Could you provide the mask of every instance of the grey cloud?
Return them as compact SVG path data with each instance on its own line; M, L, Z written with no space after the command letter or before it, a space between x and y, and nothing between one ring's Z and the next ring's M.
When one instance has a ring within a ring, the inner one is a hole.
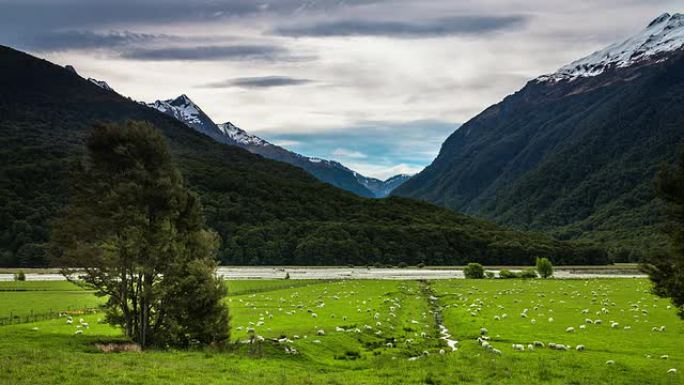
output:
M263 60L270 61L283 59L288 60L292 59L287 50L281 47L272 45L230 45L228 46L215 46L181 47L145 48L136 48L126 51L121 55L125 58L137 60L156 61L187 60L185 61L204 60Z
M90 31L60 31L47 33L40 35L27 36L21 45L29 47L36 50L52 50L56 51L66 49L110 48L133 44L146 42L166 36L164 35L143 34L126 31L116 32L98 33Z
M313 23L308 25L290 26L285 26L274 29L275 34L294 37L308 36L321 37L348 36L385 36L411 38L487 33L523 27L529 18L520 15L496 16L470 15L472 16L458 16L422 21L375 21L347 19Z
M314 82L309 79L294 78L285 76L265 76L263 77L248 77L232 79L220 82L212 83L205 85L206 88L219 88L230 87L253 88L267 88L302 85Z

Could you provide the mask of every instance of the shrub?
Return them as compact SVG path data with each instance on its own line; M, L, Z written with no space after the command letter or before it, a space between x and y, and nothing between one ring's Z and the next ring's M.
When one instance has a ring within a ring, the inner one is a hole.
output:
M288 280L290 279L290 275L289 272L287 272L284 278L284 279Z
M537 278L537 271L533 268L526 268L518 274L519 277L525 279L530 279Z
M553 267L551 262L546 258L537 258L536 263L536 269L541 277L542 278L548 278L553 276Z
M485 277L489 279L491 279L495 278L495 273L492 271L485 271Z
M519 276L518 274L510 270L506 269L501 269L499 273L499 278L504 279L509 279L518 278Z
M466 278L471 279L480 279L484 278L484 269L482 265L478 263L469 263L464 269L463 271Z
M26 277L24 272L23 271L19 271L19 272L14 274L14 280L17 281L26 281Z
M420 263L416 266L420 269L424 268L426 266L425 263L422 262Z
M400 268L407 268L408 266L409 265L405 262L401 262L397 265L399 269Z

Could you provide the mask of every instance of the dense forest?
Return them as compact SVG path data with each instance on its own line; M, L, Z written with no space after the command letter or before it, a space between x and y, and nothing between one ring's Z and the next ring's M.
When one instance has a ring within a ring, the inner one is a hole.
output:
M666 242L661 227L664 222L661 203L655 198L654 177L663 164L672 164L679 144L684 137L684 54L675 51L667 61L610 70L600 75L571 81L548 82L532 80L524 88L483 112L462 126L447 139L434 163L394 192L398 195L422 199L519 229L547 231L560 239L585 239L607 244L621 260L637 260L646 253L665 247Z
M200 195L207 224L218 232L222 239L220 258L225 264L296 264L315 265L389 263L461 264L467 261L502 264L532 263L539 256L547 256L558 264L595 264L608 262L607 252L591 244L556 241L545 235L513 231L427 203L404 198L376 199L362 198L320 182L299 168L263 158L236 147L218 143L164 114L96 86L63 68L0 45L0 266L44 266L49 262L43 245L49 239L51 222L65 204L69 172L82 160L84 152L83 140L93 122L135 120L148 121L162 132L171 147L175 161L192 189Z

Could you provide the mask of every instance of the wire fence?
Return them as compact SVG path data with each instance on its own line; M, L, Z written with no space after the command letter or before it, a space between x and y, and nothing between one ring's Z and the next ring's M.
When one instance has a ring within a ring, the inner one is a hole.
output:
M71 309L55 311L53 310L49 310L45 312L38 312L30 311L29 313L17 314L10 312L8 316L0 316L0 326L3 326L15 324L29 323L54 319L69 316L73 316L97 313L99 308L81 308L79 309Z

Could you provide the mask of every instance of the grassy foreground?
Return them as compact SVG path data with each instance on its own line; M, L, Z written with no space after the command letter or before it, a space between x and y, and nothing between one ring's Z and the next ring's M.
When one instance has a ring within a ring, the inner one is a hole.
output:
M233 346L226 351L149 351L142 353L101 353L94 343L123 340L118 330L97 322L101 313L81 316L91 325L78 336L76 325L67 325L63 318L0 327L0 384L395 384L671 384L684 384L684 324L666 302L649 294L649 281L634 279L609 279L601 280L456 280L427 282L405 281L229 281L229 287L233 293L228 299L232 314ZM72 288L60 283L39 282L27 292L0 291L0 317L6 314L8 306L26 312L40 308L58 308L73 305ZM573 349L562 352L541 347L529 352L526 346L536 340L571 345ZM491 344L502 352L499 356L485 349L476 341L482 327L488 329ZM453 352L439 336L440 322L458 342L458 350ZM252 344L242 343L254 335L265 341ZM514 351L511 344L524 344L526 352ZM601 325L585 323L585 319L602 319ZM91 293L81 292L82 297L97 300ZM679 374L667 374L670 368L678 368ZM579 343L585 345L585 351L574 350ZM62 291L64 295L44 296ZM664 326L663 332L651 330ZM88 308L93 302L81 302ZM287 339L279 343L270 339ZM620 324L611 328L611 321Z

